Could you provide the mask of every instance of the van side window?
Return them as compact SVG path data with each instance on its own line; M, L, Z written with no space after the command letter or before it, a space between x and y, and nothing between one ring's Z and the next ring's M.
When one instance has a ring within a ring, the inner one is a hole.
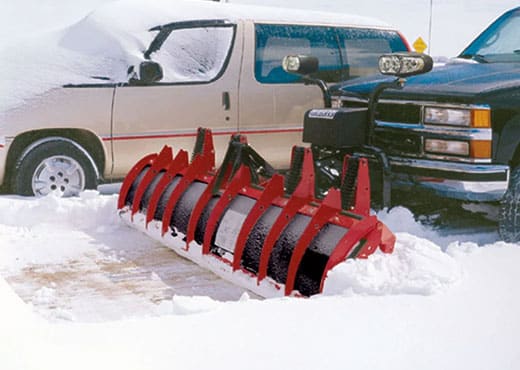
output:
M209 82L217 78L224 68L228 58L234 37L234 27L231 26L227 27L213 27L178 29L172 31L162 45L160 49L153 54L153 60L159 62L163 68L164 77L161 82L179 83L194 82Z
M340 40L343 60L349 65L350 78L352 78L379 73L378 66L378 60L380 55L384 53L403 51L407 51L407 47L397 32L384 30L337 28L338 35Z
M281 63L284 56L291 54L303 54L317 56L320 62L320 70L316 76L328 82L336 82L346 79L345 71L342 67L342 62L336 35L333 29L329 27L286 25L255 24L256 39L255 60L255 79L262 83L292 83L301 80L298 76L287 73L282 69Z

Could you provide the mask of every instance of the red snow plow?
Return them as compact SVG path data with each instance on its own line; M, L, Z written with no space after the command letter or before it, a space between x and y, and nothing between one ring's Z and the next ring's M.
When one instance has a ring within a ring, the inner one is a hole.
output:
M148 155L138 162L124 180L119 197L118 206L121 217L129 223L170 247L179 254L262 296L293 295L309 296L321 292L328 273L333 267L349 258L365 258L379 248L386 253L392 252L395 240L394 236L374 215L370 215L370 189L367 159L356 155L346 156L343 167L342 183L339 189L331 188L321 200L315 196L314 165L310 148L293 147L290 171L284 176L277 174L247 142L245 136L233 135L220 170L215 170L215 157L211 132L200 128L191 162L186 151L181 150L174 156L171 148L166 146L160 153Z
M322 292L329 271L348 258L365 258L379 249L387 254L393 251L395 236L370 211L370 177L376 179L383 206L390 206L391 190L391 166L385 152L373 145L378 98L385 89L402 89L405 77L429 71L433 63L429 56L415 53L396 53L382 56L379 62L382 73L397 76L393 81L385 81L377 85L368 98L367 107L331 108L331 94L325 82L312 77L319 65L315 57L299 55L287 56L282 63L286 71L300 75L304 83L318 85L323 93L325 109L313 109L306 113L303 128L303 141L311 144L310 148L294 147L292 154L290 171L284 176L278 173L248 144L244 135L233 135L220 169L215 170L215 157L211 132L200 128L191 162L186 151L181 150L174 156L171 148L165 147L160 153L148 155L136 164L123 182L118 205L121 216L127 221L186 257L227 279L241 285L262 296L291 295L309 296ZM369 174L369 160L373 171Z

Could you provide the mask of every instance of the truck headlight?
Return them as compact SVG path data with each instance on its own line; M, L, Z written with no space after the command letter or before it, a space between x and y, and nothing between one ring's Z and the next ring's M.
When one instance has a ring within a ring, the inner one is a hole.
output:
M464 141L443 140L433 139L425 139L425 151L432 153L445 154L457 155L462 156L468 156L470 153L470 146L468 142Z
M399 52L401 53L382 54L379 59L379 69L382 74L388 75L392 75L400 77L406 77L425 73L431 70L433 65L433 61L431 57L425 54L410 52Z
M423 120L425 124L430 124L449 125L480 128L491 128L490 109L467 109L447 108L425 107Z
M335 98L331 99L331 108L337 109L342 108L342 103L341 99L333 99Z

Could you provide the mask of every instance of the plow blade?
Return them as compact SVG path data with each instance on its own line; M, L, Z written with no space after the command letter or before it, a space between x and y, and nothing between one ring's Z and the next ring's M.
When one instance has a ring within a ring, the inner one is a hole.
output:
M160 153L148 155L138 162L129 173L122 184L118 202L119 214L126 222L165 244L181 255L227 279L265 297L289 295L310 296L321 292L328 273L335 266L349 258L365 258L379 248L386 253L392 253L395 237L374 215L370 215L370 189L367 159L353 156L345 159L342 189L330 189L324 199L316 199L314 192L314 166L311 150L304 148L293 148L291 168L286 176L277 173L248 145L245 136L234 135L220 169L215 170L215 156L211 132L205 129L199 129L196 145L190 163L187 152L180 150L175 156L171 148L165 146Z

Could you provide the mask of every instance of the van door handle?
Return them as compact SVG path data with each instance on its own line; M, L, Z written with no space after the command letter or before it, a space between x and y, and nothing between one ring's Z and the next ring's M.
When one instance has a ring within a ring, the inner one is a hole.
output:
M230 109L230 95L228 91L222 93L222 105L226 111Z

